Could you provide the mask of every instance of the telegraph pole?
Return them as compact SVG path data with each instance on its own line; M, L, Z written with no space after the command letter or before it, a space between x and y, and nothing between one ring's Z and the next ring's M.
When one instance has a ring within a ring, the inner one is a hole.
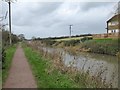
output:
M70 34L69 38L71 38L71 34L72 28L73 25L69 25Z
M12 0L6 0L4 1L8 3L8 5L9 17L9 44L11 45L12 44L11 31L11 4ZM7 17L6 15L5 18Z
M10 45L12 44L11 35L11 4L10 0L8 0L9 8L9 33Z

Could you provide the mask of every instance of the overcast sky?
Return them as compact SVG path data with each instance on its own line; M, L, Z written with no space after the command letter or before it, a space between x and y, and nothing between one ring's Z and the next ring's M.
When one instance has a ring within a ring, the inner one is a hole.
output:
M17 3L12 3L12 32L18 35L20 34L24 34L27 39L29 39L34 36L44 38L42 37L68 36L69 34L69 25L71 24L73 25L72 30L72 35L88 34L89 33L93 34L94 33L105 33L106 31L106 21L111 17L114 7L115 9L114 4L115 6L116 2L15 2ZM7 10L7 4L5 3L3 3L1 7L5 9L2 11L2 15L4 15Z

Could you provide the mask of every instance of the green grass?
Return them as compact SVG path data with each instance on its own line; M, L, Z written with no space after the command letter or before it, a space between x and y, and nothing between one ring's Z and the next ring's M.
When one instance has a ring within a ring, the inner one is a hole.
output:
M95 76L91 77L89 73L89 70L88 70L84 73L76 71L75 69L64 67L67 71L66 72L62 71L61 73L61 71L63 68L59 68L60 66L60 64L56 64L52 62L57 59L50 60L52 59L47 59L43 58L40 54L40 52L34 50L33 47L31 50L31 47L25 47L24 45L24 51L27 58L31 66L33 72L33 76L34 75L37 82L38 89L39 88L101 88L99 87L108 88L109 86L110 85L103 83L105 82L102 82L100 78L96 76L95 78ZM58 65L56 67L52 66L54 65ZM47 55L46 58L48 58Z
M114 40L118 40L116 39L109 38L105 38L103 39L94 39L91 41L102 42L108 42L109 40L109 42Z
M16 45L13 46L10 46L10 47L6 49L6 52L5 63L3 64L5 68L3 69L2 70L2 79L3 85L8 75L8 72L10 68L13 56L16 50Z
M32 70L37 82L38 88L73 88L82 87L79 83L79 85L72 80L70 79L68 74L62 74L57 70L54 68L50 68L52 65L51 60L47 60L42 57L39 53L33 50L29 47L24 47L24 51L27 58L31 66ZM53 69L52 72L48 73L50 71L52 70L50 69Z
M2 70L0 70L0 89L2 89Z
M86 48L86 49L90 48L90 52L104 54L112 55L116 55L119 51L118 42L119 39L95 39L87 41L82 44L82 48Z

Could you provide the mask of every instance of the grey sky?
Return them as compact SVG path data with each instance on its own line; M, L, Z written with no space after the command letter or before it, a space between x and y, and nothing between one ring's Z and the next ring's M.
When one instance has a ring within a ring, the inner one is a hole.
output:
M111 12L112 12L114 8L113 8L116 2L111 2L113 3L107 2L66 2L24 2L18 3L18 2L12 4L12 32L18 35L19 34L24 34L27 39L28 37L28 39L34 36L37 37L45 37L64 36L69 35L69 24L73 24L72 31L72 35L76 35L92 33L105 33L106 31L106 22L110 17L112 15ZM5 13L7 6L8 5L4 3L2 6L4 8L3 13Z

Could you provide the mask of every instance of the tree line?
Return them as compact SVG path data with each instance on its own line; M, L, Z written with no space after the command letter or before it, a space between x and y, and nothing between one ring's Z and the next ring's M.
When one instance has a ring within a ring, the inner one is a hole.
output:
M42 38L38 37L38 38L33 37L32 40L47 40L60 39L69 38L69 36L62 36L60 37L54 37ZM71 36L71 38L78 37L79 37L92 36L92 34L83 34L79 35Z

